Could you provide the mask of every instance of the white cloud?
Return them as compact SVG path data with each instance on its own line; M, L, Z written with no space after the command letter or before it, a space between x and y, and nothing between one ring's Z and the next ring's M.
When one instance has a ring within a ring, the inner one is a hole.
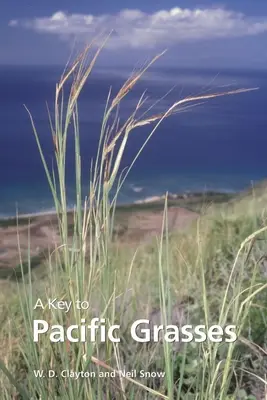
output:
M18 21L16 20L10 20L9 22L9 26L12 27L17 26L18 25Z
M114 15L106 14L96 16L88 14L69 14L59 11L48 17L36 18L32 20L11 20L8 24L12 27L24 27L42 33L47 33L57 35L63 38L75 37L80 40L86 42L100 33L108 33L112 31L108 44L111 47L145 48L160 45L168 46L177 43L190 40L195 40L234 37L258 35L267 31L267 17L249 17L243 14L220 8L194 9L184 9L178 7L168 10L162 10L150 14L134 9L130 10L126 9Z

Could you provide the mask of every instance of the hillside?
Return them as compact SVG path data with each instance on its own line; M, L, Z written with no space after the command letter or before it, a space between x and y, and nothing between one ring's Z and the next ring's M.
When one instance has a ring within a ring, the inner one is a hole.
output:
M32 258L32 268L39 266L45 259L49 250L60 244L60 237L58 229L58 221L55 214L41 214L33 216L24 216L12 219L0 220L0 277L4 278L14 276L14 268L17 274L20 274L20 259L28 265L29 247L30 242L30 254ZM138 204L131 204L117 207L115 219L115 239L128 244L139 242L147 241L154 236L161 235L164 204L164 200L159 196L158 198ZM234 196L228 194L208 192L203 194L197 193L182 195L176 195L169 196L168 205L169 208L168 213L169 219L168 226L170 232L181 231L187 228L200 215L206 212L206 208L213 204L220 204L225 203ZM70 240L73 228L73 214L70 212L68 216Z

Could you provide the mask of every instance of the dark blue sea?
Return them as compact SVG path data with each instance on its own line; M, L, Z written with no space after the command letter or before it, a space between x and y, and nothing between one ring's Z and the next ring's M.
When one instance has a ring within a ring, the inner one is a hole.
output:
M146 74L133 91L124 100L120 112L122 121L130 114L144 90L149 98L144 110L159 99L150 114L163 112L174 102L186 96L241 88L260 87L257 91L214 99L185 110L164 121L149 142L123 186L120 198L120 203L127 203L151 196L162 194L166 191L175 192L212 190L229 192L238 191L267 177L267 71L208 70L163 68L153 68ZM46 102L52 110L56 82L63 71L58 67L2 67L0 69L0 216L10 216L19 213L32 213L53 210L53 203L34 137L29 117L24 107L24 103L32 113L49 167L53 162L53 149L47 111ZM86 85L79 102L80 127L83 168L83 189L86 196L88 189L88 176L91 160L95 157L103 112L110 87L115 95L132 70L116 68L97 68ZM138 149L150 132L151 126L132 132L122 167L126 167L130 164ZM73 143L70 133L70 139L67 172L68 201L71 208L75 198Z

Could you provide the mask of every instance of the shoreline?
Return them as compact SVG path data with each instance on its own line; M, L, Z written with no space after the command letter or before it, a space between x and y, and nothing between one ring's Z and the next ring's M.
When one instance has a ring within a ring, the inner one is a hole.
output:
M225 199L230 198L242 192L243 191L221 191L207 190L207 191L175 193L167 193L167 197L169 201L184 201L182 202L198 201L202 199L207 199L211 201L219 197L225 197ZM117 210L124 209L134 207L138 208L144 206L155 205L160 204L164 202L166 197L166 193L162 195L157 195L144 197L144 198L127 203L117 203ZM39 218L49 216L56 216L57 214L56 210L50 209L52 210L47 210L36 212L19 214L15 215L7 215L9 216L0 215L0 222L5 222L24 219ZM73 212L74 208L69 208L67 212L69 213Z

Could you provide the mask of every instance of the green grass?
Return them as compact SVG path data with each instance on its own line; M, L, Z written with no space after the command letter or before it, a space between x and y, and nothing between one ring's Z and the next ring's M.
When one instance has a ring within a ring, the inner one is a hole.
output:
M29 223L29 219L32 223L37 218L33 217L29 217L31 218L25 217L21 217L17 218L12 218L4 219L0 220L0 228L7 228L12 226L16 227L17 226L22 226L26 225L26 227Z
M189 98L178 101L161 115L145 115L141 120L135 116L145 101L143 96L123 126L116 116L120 104L145 71L146 67L128 80L117 94L110 92L99 138L99 150L92 164L87 200L81 198L81 166L79 140L78 98L98 56L98 52L88 59L89 47L65 72L56 88L54 121L50 121L56 161L55 171L51 174L42 152L36 127L30 114L36 140L54 200L61 240L61 244L47 255L44 274L41 278L32 267L29 252L27 265L22 259L20 280L2 282L0 370L1 399L139 399L212 400L249 399L253 393L263 396L266 383L266 327L267 323L266 302L266 278L262 269L263 259L266 249L266 227L264 217L264 201L259 205L254 198L247 197L228 206L215 204L185 233L173 233L169 235L166 216L169 205L167 200L162 204L163 216L161 236L135 249L113 241L117 196L112 197L113 189L119 190L126 175L120 175L120 164L129 138L139 126L154 124L149 139L163 120L179 110L183 104L218 96L208 95ZM134 320L147 317L155 324L184 324L188 321L193 324L218 325L235 324L238 331L238 341L231 343L213 343L208 341L203 344L136 343L130 336L129 327ZM38 343L33 342L32 321L40 318L52 325L79 325L84 317L88 321L95 316L104 318L111 324L120 323L121 343L117 344L109 341L92 343L52 343L44 334ZM71 230L69 225L65 181L66 150L70 122L74 128L76 169L76 201ZM60 375L61 370L100 372L123 370L166 371L165 379L122 379L118 374L115 378L75 379L65 378ZM73 308L67 313L46 309L33 309L38 297L46 304L49 298L72 301L87 300L90 307L86 311ZM36 378L33 370L57 370L58 379ZM73 79L70 93L62 93L68 79ZM130 211L135 212L135 206L130 206ZM229 95L242 91L223 93Z
M6 268L2 267L0 269L0 279L4 279L19 280L28 273L29 267L29 260L20 262L22 263L17 265L13 268L7 267ZM31 257L30 262L30 269L34 269L41 266L46 258L43 251L41 254L34 256Z

